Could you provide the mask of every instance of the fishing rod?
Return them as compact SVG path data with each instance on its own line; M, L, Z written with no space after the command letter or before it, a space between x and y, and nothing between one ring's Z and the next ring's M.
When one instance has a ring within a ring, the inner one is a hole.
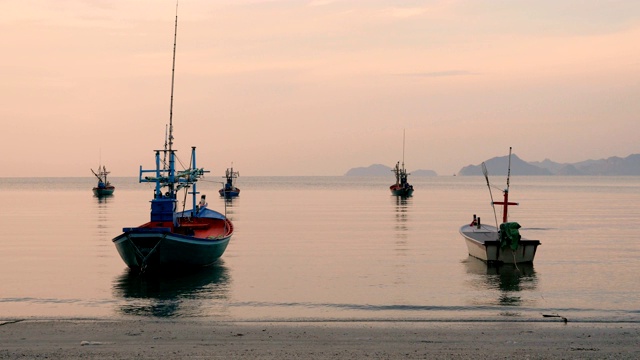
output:
M482 166L482 171L485 177L486 181L490 194L491 200L491 204L493 209L494 217L496 225L496 228L498 228L497 214L496 213L495 206L492 194L491 187L488 176L488 171L485 163L483 161Z

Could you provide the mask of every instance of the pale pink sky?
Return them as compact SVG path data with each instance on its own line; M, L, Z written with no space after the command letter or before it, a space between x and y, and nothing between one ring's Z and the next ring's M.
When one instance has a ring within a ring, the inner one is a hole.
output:
M320 1L181 0L179 7L178 43L174 110L175 144L184 160L188 160L189 148L197 145L199 164L220 176L232 162L241 175L343 175L349 168L381 163L392 167L402 156L402 132L406 129L405 160L408 170L431 169L442 175L452 175L462 167L507 154L510 145L523 160L571 162L640 153L640 1L546 0ZM115 176L138 176L138 166L153 167L153 149L161 149L168 120L175 7L174 0L0 0L2 130L0 176L90 176L101 160Z

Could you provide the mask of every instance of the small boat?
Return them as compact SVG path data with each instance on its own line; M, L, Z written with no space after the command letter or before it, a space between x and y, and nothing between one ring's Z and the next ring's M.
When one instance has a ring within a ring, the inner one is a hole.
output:
M226 182L223 186L219 191L220 196L228 197L235 197L239 196L240 189L235 186L235 179L239 176L239 172L233 171L233 165L231 168L227 168L225 174Z
M411 196L414 190L413 185L408 184L408 174L405 168L404 159L404 132L403 135L403 154L402 167L400 167L400 163L399 161L391 171L395 173L396 183L390 186L390 190L393 196L401 196L406 197Z
M116 188L107 180L107 176L110 172L107 171L105 166L98 166L98 172L96 172L91 169L92 173L97 177L98 181L97 185L92 189L95 196L105 196L112 195Z
M179 270L210 265L222 256L226 249L234 230L232 222L224 215L207 207L206 195L202 195L198 203L196 184L203 175L210 172L196 166L196 148L192 146L189 168L179 171L175 169L177 159L176 151L173 147L173 95L174 83L172 74L169 131L163 150L155 150L155 169L143 170L140 166L139 182L155 183L151 206L150 221L136 227L123 227L123 233L114 238L113 241L121 257L129 268L142 271L148 268L159 271L168 270ZM178 211L178 194L184 190L182 210ZM187 195L191 195L192 209L185 210ZM174 34L173 75L175 72L175 51L176 35ZM177 35L177 13L176 15L176 33Z
M516 222L508 222L508 206L519 204L514 202L509 202L509 187L510 169L511 147L509 154L509 162L507 180L507 186L503 193L503 201L493 201L493 196L491 195L492 207L494 207L494 218L495 216L495 209L494 205L503 205L503 211L502 223L498 226L496 216L496 226L486 225L481 223L481 219L474 214L471 223L462 226L459 231L465 240L468 250L469 255L475 257L488 263L509 263L513 264L522 263L532 263L534 259L538 246L541 244L539 240L530 240L521 237L519 230L522 227ZM491 194L491 189L485 164L482 163L483 172Z

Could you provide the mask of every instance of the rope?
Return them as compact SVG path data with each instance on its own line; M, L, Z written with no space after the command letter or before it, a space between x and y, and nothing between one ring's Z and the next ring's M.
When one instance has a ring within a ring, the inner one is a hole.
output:
M147 262L150 257L156 250L162 241L162 240L166 238L166 233L156 244L146 256L142 254L142 253L139 249L131 239L129 235L127 235L127 239L131 244L135 251L138 256L142 258L142 262L140 266L140 271L143 272L146 270L147 266Z

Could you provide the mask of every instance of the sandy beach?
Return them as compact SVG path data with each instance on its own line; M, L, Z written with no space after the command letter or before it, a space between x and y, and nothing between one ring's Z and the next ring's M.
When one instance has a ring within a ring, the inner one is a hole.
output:
M167 359L220 358L269 359L424 359L428 358L467 359L479 358L490 359L512 358L533 359L640 359L640 325L633 323L565 323L561 321L537 322L268 322L234 322L150 320L0 320L0 359L46 358L123 359L147 359L163 357Z

